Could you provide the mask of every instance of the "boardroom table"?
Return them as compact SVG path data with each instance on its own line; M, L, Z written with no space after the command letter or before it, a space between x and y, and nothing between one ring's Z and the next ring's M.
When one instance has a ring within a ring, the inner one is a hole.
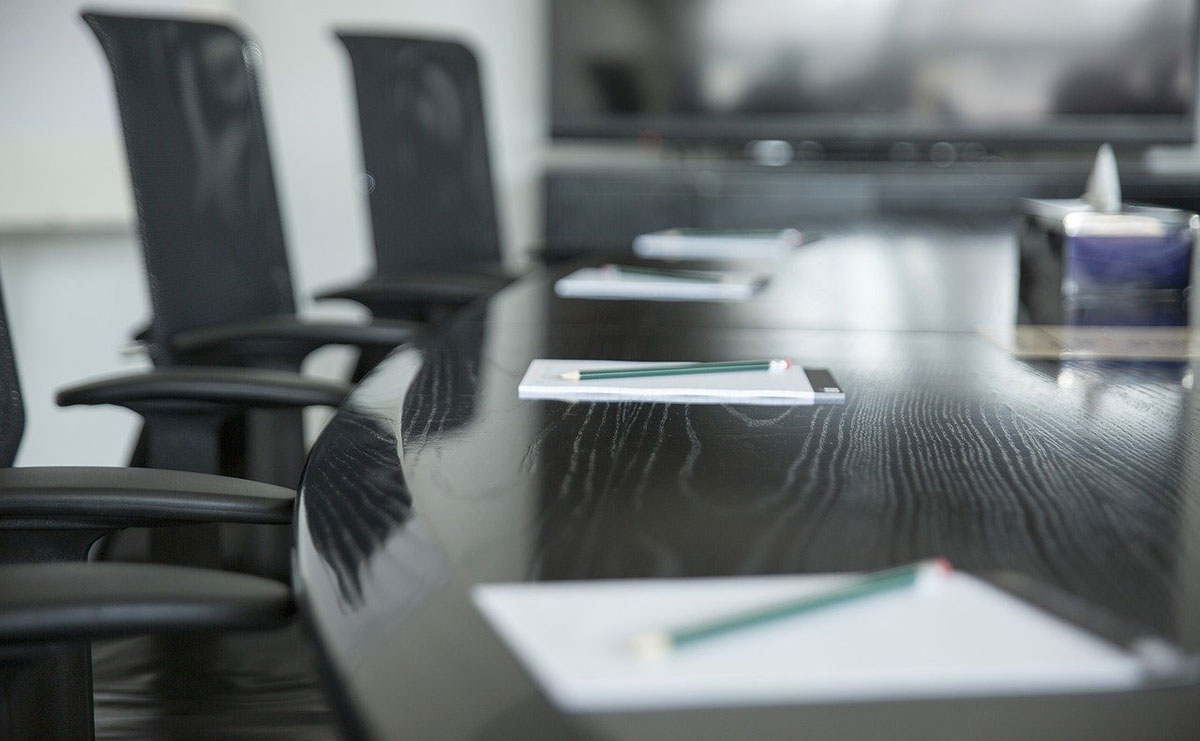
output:
M967 572L1014 571L1195 650L1200 649L1200 412L1189 363L1019 360L976 330L1012 324L1017 302L1017 254L1010 224L964 220L835 226L782 262L740 265L773 275L759 296L739 304L558 299L553 280L576 267L620 258L594 255L564 266L538 269L390 356L357 386L312 447L297 503L295 581L301 612L319 647L331 689L353 734L367 738L830 739L1121 739L1200 738L1200 688L1188 684L1125 692L783 704L570 714L556 708L471 603L472 586L504 582L858 572L941 556ZM534 358L704 361L778 356L831 370L845 391L845 403L781 407L720 404L600 403L519 400L516 386Z

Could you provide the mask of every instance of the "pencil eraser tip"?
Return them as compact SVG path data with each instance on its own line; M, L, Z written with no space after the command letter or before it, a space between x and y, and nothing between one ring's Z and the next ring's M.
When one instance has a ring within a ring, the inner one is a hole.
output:
M952 573L951 563L945 558L935 558L923 563L916 578L916 587L920 593L937 593L949 579Z
M638 660L651 661L662 660L671 650L671 640L669 636L661 632L651 631L634 636L629 643L629 647L632 653Z

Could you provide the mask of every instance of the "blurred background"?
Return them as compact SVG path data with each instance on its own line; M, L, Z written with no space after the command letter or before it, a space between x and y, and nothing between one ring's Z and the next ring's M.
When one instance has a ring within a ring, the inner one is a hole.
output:
M1014 0L1004 3L933 0L475 0L287 0L112 0L87 6L109 11L229 19L259 41L262 52L262 91L297 299L308 316L353 316L354 306L308 300L316 290L363 276L372 266L370 228L350 68L332 29L458 38L470 44L480 60L502 241L508 263L524 265L541 249L564 252L627 246L633 234L667 227L758 228L818 226L827 220L933 213L992 225L1011 216L1016 197L1073 197L1082 191L1090 158L1104 140L1115 143L1131 199L1191 208L1200 200L1200 163L1195 152L1197 6L1194 0ZM149 311L110 72L74 0L6 0L0 4L0 264L29 413L19 465L126 463L136 419L122 410L58 410L51 401L58 386L145 363L118 352ZM350 354L330 349L313 356L308 371L345 378Z

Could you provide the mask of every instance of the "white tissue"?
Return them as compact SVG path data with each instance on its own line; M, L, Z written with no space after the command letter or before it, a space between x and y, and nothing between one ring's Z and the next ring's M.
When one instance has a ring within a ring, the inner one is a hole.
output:
M1121 191L1119 177L1115 155L1110 145L1105 143L1098 150L1093 168L1088 178L1086 191L1082 198L1096 211L1102 213L1119 213L1121 209Z

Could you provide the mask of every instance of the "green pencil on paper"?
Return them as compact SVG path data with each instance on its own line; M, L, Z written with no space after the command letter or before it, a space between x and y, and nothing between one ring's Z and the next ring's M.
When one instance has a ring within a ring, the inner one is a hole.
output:
M766 360L731 361L679 364L659 366L630 368L592 369L583 369L560 374L560 378L579 381L602 379L684 375L711 373L724 373L754 371L785 371L793 365L788 359L768 359Z
M674 650L783 619L797 617L831 607L912 586L925 574L944 575L952 571L949 562L944 559L934 559L878 572L862 577L847 585L823 593L790 599L742 611L716 617L676 628L646 631L633 637L629 646L636 656L649 659L662 657Z
M641 275L704 283L726 283L733 282L733 278L729 276L698 271L676 270L636 266L630 266L609 264L604 266L604 269L626 274Z

